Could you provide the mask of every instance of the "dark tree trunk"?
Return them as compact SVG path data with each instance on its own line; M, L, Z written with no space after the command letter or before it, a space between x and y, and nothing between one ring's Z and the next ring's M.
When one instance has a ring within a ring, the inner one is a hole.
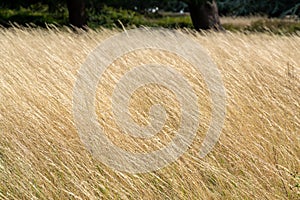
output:
M215 0L200 1L194 0L192 0L188 2L190 13L190 14L194 28L197 30L203 29L204 30L211 29L220 30L224 30L220 23L220 21L218 13L218 8Z
M67 5L69 13L69 20L70 24L71 24L77 27L82 28L86 25L86 21L85 6L85 0L67 0Z

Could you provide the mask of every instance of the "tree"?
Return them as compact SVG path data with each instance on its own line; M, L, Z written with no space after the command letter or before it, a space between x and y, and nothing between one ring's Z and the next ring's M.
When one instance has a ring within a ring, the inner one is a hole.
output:
M85 4L85 0L67 0L67 5L69 13L69 20L70 24L71 24L77 27L82 28L86 25L86 21Z
M212 29L219 30L223 30L223 27L221 26L218 12L218 8L217 4L215 0L186 0L187 3L189 7L190 14L194 28L197 30L204 29L202 30Z

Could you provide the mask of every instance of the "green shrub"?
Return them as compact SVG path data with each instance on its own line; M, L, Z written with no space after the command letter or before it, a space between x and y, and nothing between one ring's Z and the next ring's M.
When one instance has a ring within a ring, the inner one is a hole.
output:
M48 24L53 24L60 25L67 24L68 19L67 10L63 10L55 12L50 13L48 10L49 9L47 5L39 4L34 4L27 8L21 7L17 9L0 9L0 24L4 26L10 26L10 23L14 23L15 22L21 25L32 24L34 24L40 26L45 26L46 22Z
M135 26L136 27L144 26L159 27L157 26L168 28L175 28L192 27L192 23L189 16L168 16L164 17L160 15L154 16L143 15L136 12L130 10L118 9L110 7L104 6L100 12L96 13L93 11L89 11L89 16L88 23L89 27L95 28L101 26L108 28L117 27L122 29L122 25L126 27L131 27Z

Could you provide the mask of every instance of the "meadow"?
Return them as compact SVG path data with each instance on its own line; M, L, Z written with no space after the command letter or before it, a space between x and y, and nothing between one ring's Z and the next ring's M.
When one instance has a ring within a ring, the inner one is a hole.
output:
M42 28L14 28L0 29L0 199L300 199L300 37L296 35L276 35L271 33L207 32L198 33L190 30L182 31L205 48L219 69L227 92L226 117L220 139L212 151L203 159L199 158L198 151L209 126L211 106L209 95L203 78L189 64L172 54L155 51L138 51L117 60L111 65L105 74L97 92L97 116L107 135L115 144L129 151L138 152L147 152L165 145L172 139L174 130L179 126L179 106L172 92L155 85L137 91L132 98L130 110L135 121L140 124L147 124L147 110L152 103L159 100L170 115L162 131L152 140L147 141L137 140L119 133L110 111L100 112L104 109L110 108L111 102L110 95L115 83L114 77L120 77L131 65L145 63L152 60L173 66L187 77L198 97L201 121L196 138L187 152L175 162L166 167L153 172L141 174L132 174L115 171L96 160L84 146L79 138L73 119L72 102L73 89L77 72L88 55L99 43L119 31L112 29L103 29L74 32L66 28L62 30L54 27Z

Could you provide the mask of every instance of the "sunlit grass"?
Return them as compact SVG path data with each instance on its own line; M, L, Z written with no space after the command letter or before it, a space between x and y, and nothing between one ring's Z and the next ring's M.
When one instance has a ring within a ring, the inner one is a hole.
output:
M130 64L156 59L160 62L172 65L183 71L199 97L199 107L201 111L201 122L197 136L191 147L179 160L167 167L151 173L134 175L114 171L93 158L81 142L75 128L72 113L72 93L77 71L87 56L101 41L116 32L111 30L92 31L77 33L52 29L0 29L0 188L0 199L97 199L101 198L122 199L298 199L300 195L300 74L300 36L282 36L266 34L216 33L193 33L189 35L206 48L221 72L227 93L227 115L220 140L211 153L203 159L198 158L198 152L209 123L210 102L206 87L200 74L194 73L193 68L175 56L153 52L135 52L136 56L115 61L103 82L108 85L113 84L109 78L110 73L123 73L114 69L115 65L124 70ZM147 151L152 150L151 144L137 146L132 140L121 137L114 127L113 120L102 113L98 112L98 119L108 132L109 137L114 140L115 144L129 150L140 148ZM101 96L107 93L100 84L98 89L97 98L98 111L103 107L109 108L110 104L108 96ZM175 121L169 121L165 133L169 130L177 127L176 115L178 108L175 100L164 99L165 107L172 107ZM143 123L144 114L134 113L134 102L148 95L148 90L138 92L133 98L132 107L133 115L139 123ZM159 146L170 139L159 135L161 142ZM150 105L146 104L136 108L141 111Z

